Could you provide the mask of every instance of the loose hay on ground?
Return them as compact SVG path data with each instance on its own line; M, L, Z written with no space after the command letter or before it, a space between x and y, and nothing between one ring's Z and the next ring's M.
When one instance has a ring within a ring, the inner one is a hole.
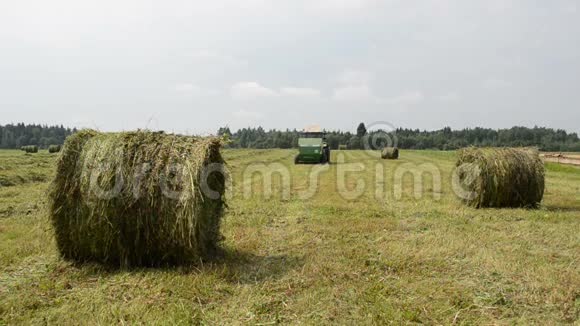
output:
M459 150L457 163L460 185L472 196L466 195L463 201L468 205L476 207L537 207L542 199L544 191L544 166L536 149L526 148L478 148L470 147Z
M220 221L224 207L223 196L225 189L224 174L212 173L206 176L208 188L219 194L215 200L201 190L202 169L212 163L223 164L220 152L221 142L218 138L198 138L143 131L119 133L101 133L85 129L69 137L57 159L57 169L50 193L50 213L59 251L64 258L82 262L93 261L122 266L149 266L190 263L213 255L217 249Z

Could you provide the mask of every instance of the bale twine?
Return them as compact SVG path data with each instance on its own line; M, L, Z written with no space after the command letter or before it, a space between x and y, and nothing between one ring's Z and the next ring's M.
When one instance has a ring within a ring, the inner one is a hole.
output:
M525 207L533 208L538 206L542 199L544 191L544 166L539 156L537 149L529 148L478 148L470 147L459 150L457 163L459 180L463 189L472 193L462 200L467 204L474 207Z
M399 151L397 147L384 147L381 153L381 158L384 159L398 159L399 155Z
M223 160L220 153L221 141L217 138L198 138L143 131L118 133L101 133L91 130L84 130L68 137L57 160L56 174L51 186L49 211L60 255L66 259L83 262L92 261L121 266L152 266L180 264L195 262L215 254L219 237L219 227L224 205L225 178L223 173L209 173L205 168L213 163L222 164ZM205 184L213 193L204 191Z

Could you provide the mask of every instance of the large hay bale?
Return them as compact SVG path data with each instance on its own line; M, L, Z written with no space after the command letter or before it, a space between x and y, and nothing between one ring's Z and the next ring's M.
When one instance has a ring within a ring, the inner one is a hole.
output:
M338 146L338 150L347 150L347 145L345 144L339 144Z
M384 159L398 159L399 155L399 151L397 147L384 147L381 153L381 158Z
M51 153L56 153L60 152L61 148L61 145L50 145L48 148L48 152Z
M536 149L528 148L478 148L470 147L459 150L457 164L460 183L463 189L469 191L473 195L463 198L464 202L473 207L537 207L542 199L544 191L544 166Z
M219 226L224 206L225 176L221 173L208 173L203 169L213 163L224 164L220 153L221 141L217 138L198 138L143 131L118 133L101 133L91 130L83 130L67 138L57 161L57 169L50 193L50 214L59 251L64 258L82 262L93 261L122 266L154 266L195 262L215 254L219 237ZM205 191L201 180L204 176L211 193Z

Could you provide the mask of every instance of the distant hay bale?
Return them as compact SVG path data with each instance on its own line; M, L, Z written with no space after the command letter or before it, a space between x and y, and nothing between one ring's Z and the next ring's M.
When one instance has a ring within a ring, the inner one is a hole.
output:
M347 146L348 145L342 144L338 146L338 150L347 150Z
M120 266L154 266L195 262L215 254L220 236L219 231L220 222L224 207L225 177L222 173L210 173L205 168L214 164L220 166L224 163L220 153L221 141L217 138L199 138L144 131L117 133L101 133L91 130L83 130L67 138L57 162L56 173L49 196L49 211L59 251L62 257L79 262L93 261Z
M60 152L61 148L61 145L50 145L48 148L48 152L51 153L56 153Z
M458 173L460 183L463 189L472 192L470 198L464 198L464 203L474 207L525 207L533 208L538 206L542 199L544 192L544 166L536 149L528 148L478 148L470 147L462 149L458 152L458 159L456 164L459 168Z
M384 147L381 153L381 158L384 159L398 159L399 155L399 151L397 147Z
M21 149L21 150L26 152L27 153L37 153L38 151L38 146L34 145L30 145L26 146L22 146Z

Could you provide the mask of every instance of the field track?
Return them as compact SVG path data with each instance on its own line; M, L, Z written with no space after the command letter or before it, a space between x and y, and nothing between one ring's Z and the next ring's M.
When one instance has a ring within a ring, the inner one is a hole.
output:
M573 165L580 166L580 154L576 153L541 153L540 155L545 162L551 162L556 163Z

